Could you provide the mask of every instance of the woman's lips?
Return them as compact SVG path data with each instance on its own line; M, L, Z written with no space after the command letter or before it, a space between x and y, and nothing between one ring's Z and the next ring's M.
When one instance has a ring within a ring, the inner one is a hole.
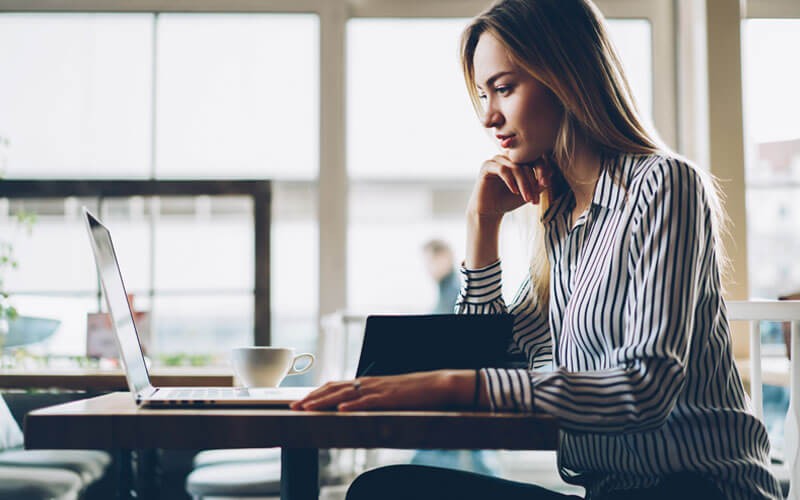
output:
M514 135L505 136L501 135L497 135L497 137L500 141L500 144L502 148L507 149L511 146L514 140Z

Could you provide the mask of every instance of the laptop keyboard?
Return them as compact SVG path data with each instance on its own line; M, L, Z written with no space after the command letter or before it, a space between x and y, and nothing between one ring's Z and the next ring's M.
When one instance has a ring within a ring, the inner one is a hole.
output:
M236 391L235 389L219 388L209 388L187 389L180 388L182 389L162 389L164 392L164 397L170 399L179 399L183 400L190 399L226 399L235 398L241 395L241 391Z

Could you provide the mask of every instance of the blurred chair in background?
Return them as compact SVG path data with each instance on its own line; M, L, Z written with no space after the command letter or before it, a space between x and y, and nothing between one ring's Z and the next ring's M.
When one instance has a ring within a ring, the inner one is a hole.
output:
M103 451L85 450L23 450L23 434L18 424L12 415L4 399L0 393L0 451L0 481L0 500L23 499L29 500L46 499L68 500L80 498L90 485L102 478L111 462L109 454Z

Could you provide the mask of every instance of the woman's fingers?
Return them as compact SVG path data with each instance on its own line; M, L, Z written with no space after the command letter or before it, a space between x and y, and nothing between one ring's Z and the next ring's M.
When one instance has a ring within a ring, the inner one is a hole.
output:
M511 192L520 196L527 202L531 202L538 203L539 198L539 194L543 189L535 170L530 164L515 164L511 160L504 156L498 155L484 164L485 173L501 178Z
M381 408L381 402L383 398L378 394L371 394L369 395L365 395L360 398L341 403L336 407L340 411L355 411Z
M310 398L301 401L298 408L292 407L292 409L315 410L320 410L334 408L343 402L361 397L362 394L360 390L356 390L352 385L342 387L336 391L318 397Z
M520 195L520 189L510 167L498 162L495 158L484 163L483 167L484 175L492 175L501 179L504 183L510 192L516 195Z
M308 394L304 400L316 399L332 392L334 392L342 388L348 382L338 381L336 382L328 382L324 384L324 385Z
M357 385L355 381L330 382L311 393L305 398L290 405L291 410L318 410L337 409L343 411L374 408L381 399L378 387L372 387L376 381L371 378L360 378Z
M538 177L535 169L528 165L526 165L523 170L523 171L530 186L531 192L531 197L527 201L537 204L539 203L539 195L542 191L542 187Z
M294 402L290 405L290 409L296 410L309 409L317 409L321 408L325 405L334 406L339 402L344 400L351 399L358 396L358 391L356 391L353 381L343 381L339 382L329 382L308 394L304 399Z
M521 197L526 201L530 200L533 190L529 177L524 166L513 163L508 157L498 155L493 158L484 164L485 169L485 173L501 178L508 188L512 193Z
M549 183L549 173L544 165L536 165L532 170L536 177L537 183L540 187L541 191L548 187Z
M530 168L519 165L521 166L508 167L514 177L517 184L520 188L520 194L526 202L532 201L536 192L535 183L535 179L531 175Z

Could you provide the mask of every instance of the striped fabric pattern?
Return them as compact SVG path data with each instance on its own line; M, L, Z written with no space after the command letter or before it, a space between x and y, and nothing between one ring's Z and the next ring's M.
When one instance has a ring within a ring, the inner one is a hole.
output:
M590 496L605 491L653 486L661 476L690 470L708 477L730 498L780 498L779 486L768 468L769 443L764 425L754 417L733 359L725 305L720 290L720 275L711 228L711 213L702 178L690 164L666 155L623 155L605 160L590 207L570 226L570 213L575 203L571 192L555 201L542 219L551 267L550 304L543 306L535 299L529 278L523 283L510 306L503 303L500 261L481 269L462 269L464 284L455 312L466 314L512 313L515 317L512 351L525 353L530 369L483 369L493 411L543 412L555 416L560 422L559 468L564 480L585 486Z

